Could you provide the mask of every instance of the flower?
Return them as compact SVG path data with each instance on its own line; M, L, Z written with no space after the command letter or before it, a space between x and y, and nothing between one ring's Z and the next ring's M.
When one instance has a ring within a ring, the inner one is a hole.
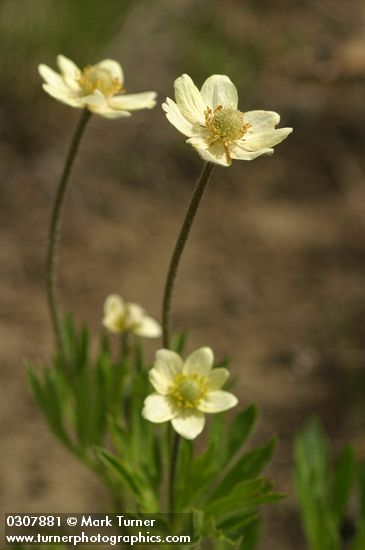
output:
M226 75L213 75L205 81L200 92L189 75L183 74L174 83L176 103L168 97L162 107L166 114L168 120L182 133L189 138L186 142L193 146L204 160L225 166L230 166L232 159L245 160L251 160L261 155L274 153L272 147L282 141L292 132L292 128L286 128L274 129L280 120L280 116L275 112L259 110L244 112L238 111L238 94L235 86Z
M161 336L161 327L153 318L149 317L141 307L137 304L124 302L119 295L111 295L107 297L104 306L104 312L103 325L113 333L132 332L138 336L153 338Z
M238 401L234 395L220 389L226 381L229 375L228 369L222 368L213 368L214 357L212 350L208 347L202 347L189 355L185 361L175 352L165 349L157 351L154 366L149 372L149 379L157 393L150 394L145 401L142 416L151 422L160 423L171 420L173 427L177 433L187 439L194 439L203 431L205 420L204 413L215 413L225 411L237 405Z
M43 89L50 95L56 99L73 107L80 108L87 108L92 112L107 118L116 118L130 116L130 111L155 107L156 92L151 91L135 94L125 94L123 72L119 63L108 58L94 65L89 65L80 70L75 63L62 55L58 55L57 62L60 71L60 75L45 64L38 65L39 72L45 82Z

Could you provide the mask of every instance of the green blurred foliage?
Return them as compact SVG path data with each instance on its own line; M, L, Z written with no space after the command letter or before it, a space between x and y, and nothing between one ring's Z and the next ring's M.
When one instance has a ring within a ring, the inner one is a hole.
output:
M201 3L196 5L194 17L184 22L186 36L177 73L186 72L189 66L189 74L196 80L199 87L209 75L219 73L229 75L241 93L248 93L265 60L265 54L262 42L258 40L252 40L252 36L247 36L244 31L238 33L232 32L232 28L223 23L220 5L213 3L208 10L205 4ZM239 6L230 6L229 9L232 17L235 17L236 11L241 11ZM241 12L238 17L242 17Z
M32 85L33 81L38 83L35 77L37 66L41 61L54 66L57 54L62 53L72 59L81 66L97 61L103 56L103 52L113 37L120 33L130 11L135 8L142 0L110 0L103 2L96 0L33 0L29 2L25 0L2 0L0 14L0 31L2 39L2 46L0 54L0 97L11 95L19 101L27 102L37 95L37 87ZM256 77L266 60L265 42L254 38L251 33L246 33L244 28L239 32L222 21L222 6L214 2L210 4L208 10L206 2L196 2L193 18L188 10L184 10L178 21L169 20L168 25L177 25L177 30L183 39L177 55L177 63L173 74L188 72L199 84L211 74L218 73L228 74L243 93L248 92ZM226 11L240 20L244 19L245 10L249 8L231 4ZM155 7L163 13L163 5L159 2L154 2Z
M71 317L66 317L63 324L64 351L56 354L53 361L42 369L29 364L28 370L30 386L34 397L50 429L66 448L102 479L116 507L137 514L141 512L156 513L166 511L167 503L165 496L171 441L171 432L166 425L159 427L143 418L141 414L145 398L153 391L148 382L148 370L141 342L137 339L122 340L121 350L115 359L107 336L103 337L95 359L91 358L88 331L86 327L77 329ZM178 461L175 500L175 512L193 512L197 518L196 535L198 539L216 541L218 550L222 543L229 547L249 550L256 547L260 530L260 505L274 502L283 497L273 492L269 479L260 476L271 458L276 442L274 438L261 447L246 450L247 441L257 422L257 408L251 406L235 415L228 430L226 414L215 414L205 430L205 447L198 453L192 441L181 439L181 449ZM182 353L185 343L185 336L181 335L174 339L175 349ZM178 532L184 532L183 525L174 525Z
M295 444L295 485L300 508L301 518L308 545L311 550L341 550L344 544L342 528L349 509L349 503L352 496L358 501L355 508L354 533L349 548L353 550L363 550L365 546L365 473L364 465L356 463L354 452L350 445L343 448L335 465L332 464L330 450L326 435L319 421L312 419L298 435Z
M0 31L2 43L0 54L0 97L11 95L19 101L27 99L28 103L39 87L31 86L32 81L36 81L35 77L37 65L41 62L55 65L56 55L61 52L82 66L97 60L102 54L103 49L115 31L120 29L131 7L136 5L139 0L110 0L103 2L96 0L44 0L26 1L2 0L0 14Z

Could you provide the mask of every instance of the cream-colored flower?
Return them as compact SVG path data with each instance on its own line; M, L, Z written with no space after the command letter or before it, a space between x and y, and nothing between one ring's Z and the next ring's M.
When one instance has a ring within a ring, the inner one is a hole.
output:
M114 333L132 332L138 336L154 338L161 336L161 327L153 318L149 317L143 309L138 304L124 302L119 295L111 295L107 297L104 306L104 312L103 325L109 330Z
M280 120L280 116L275 112L259 110L244 112L238 111L238 94L235 86L226 75L214 75L205 80L200 92L188 74L183 74L174 83L176 103L168 97L162 107L169 121L182 133L189 138L187 142L195 148L204 160L226 166L230 166L232 159L245 160L252 160L261 155L273 153L273 146L281 142L292 132L292 128L284 128L274 129Z
M39 65L39 72L45 82L43 89L50 95L56 99L73 107L80 108L87 108L92 112L107 118L116 118L130 116L130 111L155 107L156 92L151 91L135 94L125 94L123 71L119 63L113 60L107 59L94 65L90 65L81 70L74 62L59 54L56 61L61 72L59 74L45 64Z
M238 401L234 395L220 389L226 381L229 375L228 369L222 368L213 368L214 357L212 350L208 347L203 347L190 354L185 361L175 352L165 349L157 351L154 366L149 372L149 379L157 393L152 394L146 398L142 413L143 417L152 422L157 423L171 421L176 432L187 439L194 439L203 431L205 420L204 413L216 413L225 411L237 405Z

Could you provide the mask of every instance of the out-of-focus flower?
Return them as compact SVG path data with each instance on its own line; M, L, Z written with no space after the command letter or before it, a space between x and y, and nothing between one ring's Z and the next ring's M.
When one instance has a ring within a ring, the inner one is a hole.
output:
M107 59L94 65L90 65L81 70L74 62L59 54L56 61L61 73L56 72L45 64L39 65L39 72L45 82L43 89L50 95L56 99L73 107L80 108L87 108L92 112L107 118L116 118L130 116L130 111L155 107L156 92L152 91L134 94L125 94L123 71L119 63L113 60Z
M213 368L214 357L212 350L208 347L203 347L190 354L185 361L175 352L165 349L157 351L154 366L149 372L149 379L157 393L152 394L146 398L142 413L143 417L152 422L159 423L170 421L176 432L187 439L194 439L203 431L205 420L205 413L216 413L227 410L235 406L239 402L233 394L220 389L226 381L229 375L228 369L222 368Z
M238 111L238 94L235 86L226 75L213 75L205 81L200 92L189 75L183 74L174 83L176 103L168 97L162 107L169 121L182 133L189 138L186 142L193 146L204 160L226 166L230 166L232 159L245 160L252 160L261 155L273 153L273 146L281 142L292 132L292 128L284 128L274 129L280 120L280 116L275 112L259 110L244 112Z
M161 336L161 327L153 318L149 317L143 309L138 304L124 302L119 295L111 295L107 297L104 306L104 312L103 325L113 333L118 333L131 332L138 336L153 338Z

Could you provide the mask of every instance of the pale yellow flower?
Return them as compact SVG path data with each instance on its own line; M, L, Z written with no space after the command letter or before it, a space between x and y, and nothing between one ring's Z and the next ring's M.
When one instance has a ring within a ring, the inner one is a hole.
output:
M125 94L123 71L119 63L108 58L94 65L90 65L81 70L74 62L59 54L56 61L61 72L59 74L45 64L39 65L39 72L45 82L42 87L49 95L62 102L76 108L87 108L92 112L107 118L116 118L130 116L130 111L155 107L156 92L152 91L134 94Z
M238 111L238 94L235 86L226 75L213 75L205 81L200 91L189 76L183 73L174 83L176 103L168 97L162 107L169 121L182 133L189 138L186 142L194 147L204 160L226 166L230 166L232 159L245 160L252 160L264 154L273 153L273 146L281 142L292 132L292 128L286 128L274 129L280 120L280 116L275 112L258 110L244 112Z
M113 333L118 333L131 332L138 336L153 338L161 336L161 328L157 321L147 315L145 311L137 304L124 302L122 298L118 295L111 295L107 297L104 306L104 313L103 324L107 329Z
M159 423L170 421L176 432L187 439L194 439L203 431L205 420L205 413L216 413L225 411L237 405L238 401L234 395L220 389L226 381L229 375L228 369L222 368L213 368L214 358L212 350L208 347L203 347L190 354L185 361L175 352L165 349L157 351L154 366L149 372L149 379L156 392L146 398L142 413L143 417L152 422Z

